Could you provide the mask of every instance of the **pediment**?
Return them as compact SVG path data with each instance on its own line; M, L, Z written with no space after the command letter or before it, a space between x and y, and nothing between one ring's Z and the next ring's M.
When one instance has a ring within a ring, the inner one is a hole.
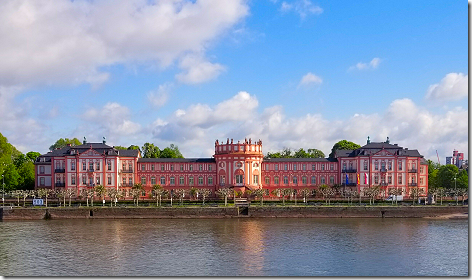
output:
M103 155L99 153L92 149L90 149L80 154L80 156L85 156L100 157Z
M373 157L388 156L393 156L395 155L385 150L381 150L372 155Z

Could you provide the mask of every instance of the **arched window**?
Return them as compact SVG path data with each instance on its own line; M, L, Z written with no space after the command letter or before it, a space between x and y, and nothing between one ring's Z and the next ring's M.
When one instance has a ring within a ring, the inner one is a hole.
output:
M302 182L305 186L307 183L307 178L308 177L304 176L302 178Z
M185 177L181 176L179 178L179 185L184 185L184 178Z
M161 185L165 185L165 178L163 175L160 179L160 183Z
M213 180L212 176L209 176L208 179L208 185L211 185L209 186L213 185Z
M172 176L170 178L170 183L171 185L175 185L175 178L176 177Z
M296 184L294 185L298 184L298 179L295 175L293 178L293 184Z
M279 178L280 177L276 176L274 178L274 183L275 185L279 185Z
M285 185L288 185L288 177L286 176L284 176L283 180Z
M151 184L154 185L156 184L156 179L153 175L151 178Z
M203 178L204 177L200 176L198 178L198 183L199 185L203 185Z
M146 184L146 180L145 176L142 176L141 179L141 184L144 185Z
M325 184L326 182L325 181L325 177L323 176L321 176L321 184Z
M311 178L311 183L312 185L316 185L316 178L317 177L313 176Z

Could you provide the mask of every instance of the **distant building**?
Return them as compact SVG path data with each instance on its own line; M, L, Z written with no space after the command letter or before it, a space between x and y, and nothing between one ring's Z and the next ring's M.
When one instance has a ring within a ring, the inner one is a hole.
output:
M394 188L403 190L403 195L408 196L410 188L421 188L426 195L428 188L428 166L422 155L417 151L390 144L388 138L386 142L371 142L367 139L367 144L357 150L338 150L333 158L272 158L264 159L261 140L253 142L251 139L237 142L227 139L226 143L215 140L215 152L212 158L142 158L139 150L119 150L107 145L105 140L101 143L87 143L84 137L83 145L69 146L54 150L38 157L35 163L36 188L64 189L73 188L79 191L101 185L107 188L123 189L126 198L130 196L130 190L134 184L141 183L145 188L146 197L151 192L152 186L158 184L168 190L184 189L188 191L192 188L211 190L213 197L219 188L231 188L237 191L253 190L263 188L267 196L274 195L272 191L281 188L289 188L299 192L306 188L313 192L320 186L324 184L341 188L348 188L360 191L373 186L380 186L385 190L384 195L388 196L388 191Z
M456 150L454 150L452 156L450 157L446 157L446 164L450 164L455 165L459 168L464 164L464 154L462 153L460 153Z

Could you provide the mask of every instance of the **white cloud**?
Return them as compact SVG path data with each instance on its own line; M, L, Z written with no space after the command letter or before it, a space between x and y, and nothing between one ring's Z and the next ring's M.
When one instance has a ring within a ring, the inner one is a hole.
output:
M109 102L99 109L93 108L88 109L81 117L87 123L88 127L83 129L86 135L92 135L96 138L103 134L112 139L121 136L133 135L139 133L141 129L141 125L130 120L130 112L128 108L115 102Z
M167 84L159 85L158 89L153 91L148 92L147 97L148 100L153 107L157 108L161 107L166 104L169 98L169 93L172 87L172 84Z
M432 101L444 101L459 100L468 96L468 75L461 73L449 73L443 78L439 84L430 85L425 96L426 99Z
M92 1L78 0L39 1L29 0L22 1L6 0L0 2L0 37L2 41L0 47L0 85L37 85L89 83L96 87L108 79L109 75L102 67L119 64L155 64L163 69L191 53L203 56L209 44L233 27L247 15L249 9L244 0L160 1L156 2L143 0L121 1ZM221 66L207 62L203 57L199 64L193 64L188 67L183 66L189 76L183 81L196 82L215 77Z
M369 63L365 63L361 62L358 63L354 66L349 67L349 71L357 69L357 70L361 70L376 69L379 65L381 61L381 59L379 58L373 58Z
M187 55L180 61L179 67L184 70L184 72L177 74L176 78L179 82L189 84L196 84L206 82L215 78L221 73L225 71L225 67L217 63L211 63L204 60L201 56L197 55Z
M298 0L291 3L287 3L286 1L282 1L280 9L282 12L286 12L293 11L299 14L300 18L303 19L308 15L311 14L318 15L322 13L323 9L320 7L312 3L311 1L307 0Z
M299 83L298 88L303 87L312 86L310 85L318 84L318 85L322 83L323 82L322 78L321 78L310 72L303 76Z
M177 143L186 157L200 156L207 157L212 155L214 139L225 140L233 137L235 141L247 138L262 139L264 152L280 150L285 147L295 148L316 148L321 150L328 156L332 147L338 140L346 139L364 146L368 135L373 142L385 141L388 136L392 142L411 149L417 149L427 159L436 159L436 149L442 159L451 153L453 149L458 149L467 156L468 146L468 113L466 109L457 108L442 114L434 114L423 107L416 105L411 99L395 99L385 111L372 114L353 114L350 118L343 120L330 120L319 114L309 114L295 118L289 118L284 114L282 105L266 108L260 114L255 110L258 106L257 98L245 92L241 92L232 98L222 102L214 107L204 104L195 104L184 110L178 110L166 121L160 120L153 126L153 137L157 140ZM245 109L243 105L246 102L251 109ZM223 113L228 110L232 112Z

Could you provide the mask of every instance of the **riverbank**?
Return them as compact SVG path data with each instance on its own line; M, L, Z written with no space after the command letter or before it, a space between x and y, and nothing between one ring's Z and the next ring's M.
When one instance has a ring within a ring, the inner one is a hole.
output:
M151 219L174 218L270 218L302 217L323 218L424 218L447 219L468 219L468 206L400 206L396 207L386 206L288 206L267 206L261 207L257 206L243 207L199 207L194 207L80 207L18 208L12 207L4 208L0 216L4 220L29 220L52 219Z

